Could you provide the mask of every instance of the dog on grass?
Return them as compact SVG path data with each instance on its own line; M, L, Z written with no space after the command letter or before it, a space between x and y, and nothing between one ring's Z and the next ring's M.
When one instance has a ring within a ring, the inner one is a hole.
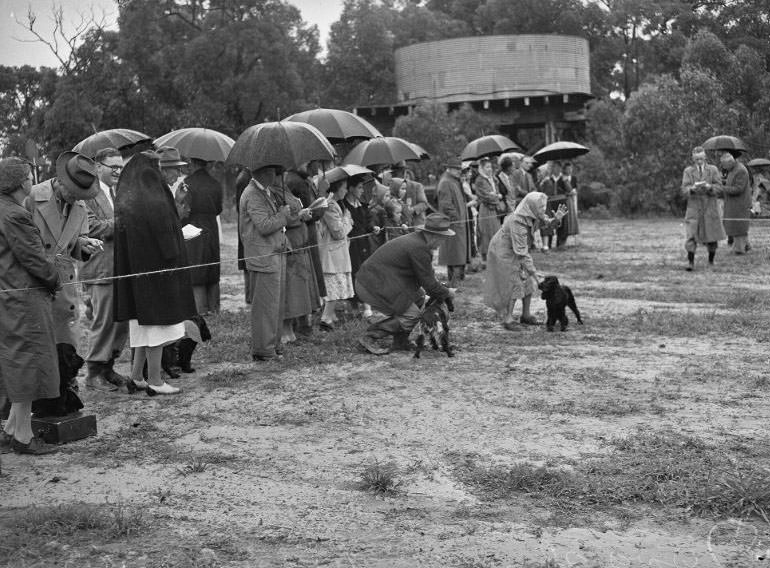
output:
M83 358L79 356L71 344L60 343L56 345L59 371L59 397L51 399L40 399L33 402L32 407L33 414L37 417L58 416L64 416L79 411L84 405L76 393L77 385L76 378L84 363Z
M454 311L454 305L451 297L441 301L430 297L422 310L419 321L410 335L414 340L416 346L414 358L419 358L427 337L434 350L444 351L448 357L453 357L454 353L450 344L449 327L449 313Z
M540 297L546 301L547 315L547 320L546 325L549 332L554 331L554 326L557 321L560 321L561 331L566 331L568 323L568 319L566 315L566 308L569 307L576 317L578 324L583 324L580 313L577 307L574 296L569 287L560 285L557 277L553 276L547 276L538 286L542 293Z

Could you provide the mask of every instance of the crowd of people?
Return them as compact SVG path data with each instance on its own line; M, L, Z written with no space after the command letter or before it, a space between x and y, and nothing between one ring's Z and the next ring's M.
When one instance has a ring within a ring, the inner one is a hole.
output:
M186 336L189 320L220 310L220 216L223 206L222 184L213 176L211 164L182 156L173 147L154 148L148 140L119 148L103 148L90 157L70 150L57 157L54 177L32 187L30 164L16 157L0 160L0 264L0 325L6 339L0 351L0 406L10 400L10 413L0 437L0 444L19 453L41 454L54 450L32 435L30 413L33 400L60 396L56 349L63 345L78 347L83 320L88 328L85 388L100 391L123 389L153 395L173 395L181 390L165 381L164 348ZM240 268L244 271L245 300L251 307L251 358L256 362L281 359L284 347L299 336L335 330L342 315L362 318L369 324L359 343L373 354L410 348L409 334L419 318L424 297L449 298L468 270L489 269L489 304L499 311L507 328L513 326L512 312L516 299L522 299L522 323L535 323L528 309L532 287L525 277L535 275L528 247L549 248L555 233L557 249L577 230L577 215L567 216L576 206L574 176L555 162L538 171L530 158L507 154L496 160L485 158L471 164L450 159L438 184L434 203L403 162L356 170L312 161L288 171L271 166L241 171L236 182ZM127 345L132 349L130 377L115 371L115 362ZM437 248L440 263L448 266L448 284L438 282L432 265Z

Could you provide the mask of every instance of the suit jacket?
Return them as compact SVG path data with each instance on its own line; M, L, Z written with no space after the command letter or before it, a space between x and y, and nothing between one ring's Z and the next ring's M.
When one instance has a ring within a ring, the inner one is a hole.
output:
M702 174L694 164L686 167L683 173L681 188L683 195L688 198L685 216L686 238L695 240L700 243L716 242L726 238L719 211L718 198L722 193L722 182L721 175L717 167L705 163ZM708 193L699 189L695 182L703 182L713 185L713 190Z
M104 251L93 256L82 264L80 270L81 280L88 280L113 277L114 237L114 207L103 190L105 186L102 183L102 190L94 198L84 202L88 213L88 235L93 238L103 240ZM96 284L112 285L112 281L108 280Z
M56 265L63 288L57 295L53 303L54 334L56 338L56 343L67 343L76 347L78 342L73 325L78 316L79 297L77 287L71 284L76 280L76 260L87 260L90 256L81 250L80 237L88 237L88 213L83 201L76 201L69 208L69 212L66 218L61 214L53 188L52 179L34 186L23 204L31 214L33 222L40 232L46 254Z
M289 215L280 209L268 189L260 189L252 179L241 196L239 207L239 229L244 247L245 262L247 270L268 273L279 272L281 265L281 260L279 254L291 249L285 230L290 221Z

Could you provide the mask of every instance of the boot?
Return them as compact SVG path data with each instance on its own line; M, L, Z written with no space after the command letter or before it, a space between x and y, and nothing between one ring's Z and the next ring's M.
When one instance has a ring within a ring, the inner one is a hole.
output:
M189 338L184 338L179 342L178 353L178 359L181 370L185 373L191 373L195 372L195 369L191 367L191 359L194 351L198 343Z
M693 271L694 269L694 259L695 255L694 252L688 252L687 255L688 261L688 265L686 269L686 271Z
M714 264L715 252L717 251L709 251L708 254L708 261L709 265L713 265Z
M106 364L101 362L89 361L88 360L87 365L88 372L85 380L85 384L88 389L91 389L103 391L111 391L118 390L106 380L105 375Z
M127 382L127 378L114 370L114 364L115 360L113 358L103 365L103 376L104 380L113 385L117 387L123 387Z
M391 347L391 351L411 351L412 347L409 338L409 332L401 331L394 334L393 338L393 342Z

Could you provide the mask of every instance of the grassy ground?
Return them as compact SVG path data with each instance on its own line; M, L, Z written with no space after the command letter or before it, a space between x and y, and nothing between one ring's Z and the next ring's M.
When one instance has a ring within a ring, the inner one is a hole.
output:
M770 227L755 229L752 254L736 258L720 247L715 268L707 268L700 250L696 273L683 272L682 225L677 220L585 221L576 245L534 258L542 274L555 274L574 291L586 324L551 334L542 327L505 331L481 302L483 273L469 276L457 297L453 325L454 359L428 350L418 361L403 353L374 358L355 347L364 324L353 319L336 330L289 345L283 362L253 364L248 359L248 314L242 310L240 279L232 263L224 265L223 295L226 311L208 321L215 339L196 350L194 375L176 381L185 391L179 398L85 393L87 409L98 416L99 436L62 447L60 454L38 458L4 455L0 483L0 566L216 567L240 566L621 567L761 567L770 544L770 442L768 435L770 384L767 369ZM227 225L224 258L234 258L233 227ZM537 298L534 311L542 320L545 305Z

